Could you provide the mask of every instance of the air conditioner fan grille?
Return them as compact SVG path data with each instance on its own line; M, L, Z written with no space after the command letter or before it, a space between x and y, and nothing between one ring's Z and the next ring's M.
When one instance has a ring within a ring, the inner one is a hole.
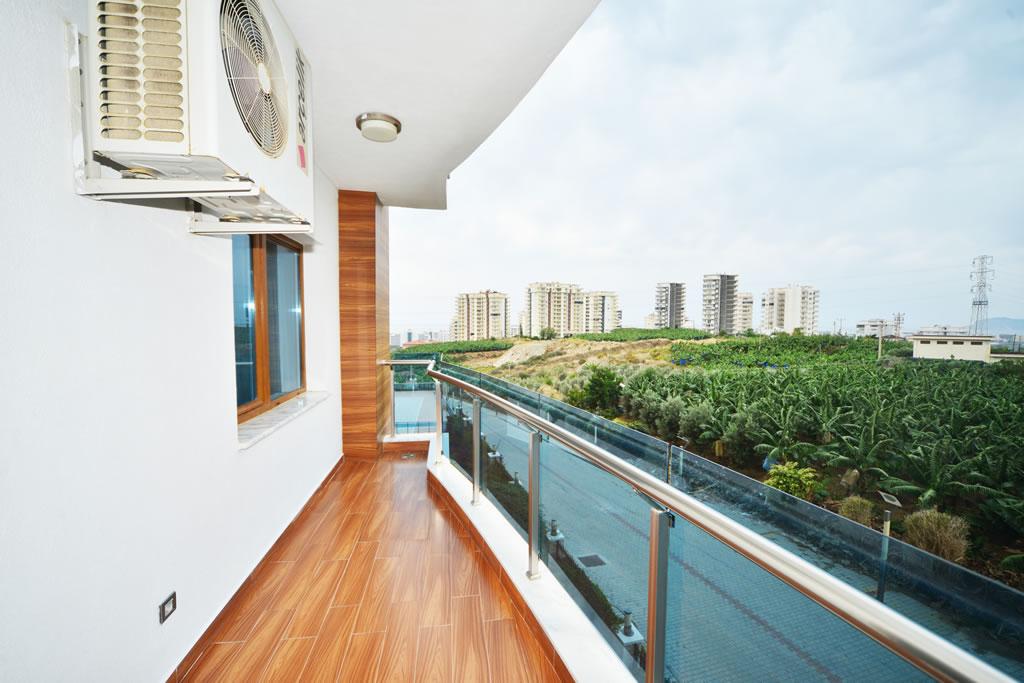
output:
M256 0L223 0L221 7L221 40L225 69L230 90L243 124L257 145L267 154L275 157L281 154L287 141L287 88L280 58L265 18Z

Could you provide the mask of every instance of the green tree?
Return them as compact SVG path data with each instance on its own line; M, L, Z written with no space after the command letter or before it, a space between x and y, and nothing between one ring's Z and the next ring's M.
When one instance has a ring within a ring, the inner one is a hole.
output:
M605 413L617 413L621 391L622 378L612 370L604 366L593 367L590 378L585 387L585 406L589 409Z
M554 329L550 327L546 327L541 329L540 334L540 339L545 340L550 340L556 338L556 333Z

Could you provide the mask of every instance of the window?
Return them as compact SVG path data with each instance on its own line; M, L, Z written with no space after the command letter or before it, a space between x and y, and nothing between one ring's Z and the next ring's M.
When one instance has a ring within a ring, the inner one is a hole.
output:
M921 344L925 344L926 345L932 343L928 340L924 340L920 341Z
M240 422L253 417L289 399L305 390L302 278L302 249L300 245L282 236L236 235L232 237L233 261L233 284L237 406Z
M938 341L937 344L941 345L945 345L949 343L946 341Z
M982 345L982 342L978 341L973 341L972 340L971 345Z
M961 341L954 341L953 344L956 345L963 345L963 342Z

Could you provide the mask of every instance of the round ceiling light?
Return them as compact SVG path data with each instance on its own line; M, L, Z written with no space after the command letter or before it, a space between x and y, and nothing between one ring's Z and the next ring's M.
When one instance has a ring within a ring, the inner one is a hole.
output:
M356 125L366 139L376 142L390 142L395 140L401 131L401 122L396 118L383 113L373 112L368 112L359 115L356 119Z

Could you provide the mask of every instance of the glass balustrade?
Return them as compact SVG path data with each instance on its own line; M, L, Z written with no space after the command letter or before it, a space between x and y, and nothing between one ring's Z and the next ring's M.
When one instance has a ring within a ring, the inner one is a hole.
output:
M1013 677L1024 678L1024 594L894 539L889 539L887 556L882 558L883 535L676 446L515 385L457 366L439 362L437 370L492 393L595 444L664 481L868 595L877 596L882 572L886 576L885 604ZM748 678L914 680L921 677L916 669L746 558L679 518L669 534L666 673L669 678L711 680ZM542 559L640 678L647 605L648 520L650 505L624 483L559 445L543 438L540 450L540 549ZM530 428L481 401L481 489L526 537ZM448 456L472 479L472 397L442 382ZM628 611L639 640L622 637L621 626Z

